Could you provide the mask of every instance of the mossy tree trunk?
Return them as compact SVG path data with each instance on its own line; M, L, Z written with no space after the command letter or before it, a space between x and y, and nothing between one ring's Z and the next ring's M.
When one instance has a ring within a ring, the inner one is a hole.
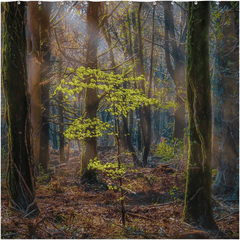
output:
M196 6L193 2L189 2L188 35L187 45L188 49L187 84L187 98L189 117L189 129L190 133L189 142L189 152L187 174L187 182L185 198L184 216L184 220L188 222L194 222L206 229L217 229L217 227L213 217L211 183L211 160L212 156L211 147L212 142L211 137L212 128L211 123L211 90L209 72L209 52L208 41L209 19L210 2L198 2Z
M87 15L87 44L86 63L87 61L86 67L92 69L97 69L97 52L99 32L100 30L99 24L99 20L100 2L88 2ZM97 155L97 138L95 137L85 138L85 151L82 158L81 173L81 178L89 180L93 178L95 174L93 171L87 169L88 164L90 159L94 159ZM85 98L85 111L86 117L91 119L96 118L99 103L98 90L96 89L87 88ZM85 80L90 84L90 78Z
M43 111L42 112L42 122L40 142L40 152L39 161L44 170L47 171L47 166L49 159L49 121L48 123L50 110L49 97L49 91L50 83L46 80L48 80L47 76L49 72L51 52L50 47L50 38L49 34L50 30L50 16L52 3L44 2L43 1L42 6L40 13L41 33L41 56L42 60L41 69L41 98Z
M3 33L2 37L3 41L2 58L2 80L6 101L6 113L8 128L8 176L7 180L9 195L9 205L31 216L37 216L39 213L35 198L35 184L33 174L33 158L30 137L30 121L29 117L30 101L27 86L26 51L25 18L25 3L18 4L17 2L7 2L2 4L3 10L2 20L3 26Z

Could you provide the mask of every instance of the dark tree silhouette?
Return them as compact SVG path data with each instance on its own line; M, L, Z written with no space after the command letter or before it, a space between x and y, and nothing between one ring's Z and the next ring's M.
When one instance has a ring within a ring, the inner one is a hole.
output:
M39 212L36 202L35 195L35 184L33 176L33 158L30 137L30 123L29 114L30 104L27 86L26 51L25 20L25 3L22 1L20 5L16 2L7 2L2 4L3 10L3 18L2 18L4 26L3 33L2 66L2 77L3 85L6 101L6 115L8 127L8 175L7 179L9 195L9 204L15 208L30 216L36 216Z
M189 129L190 133L189 142L189 150L187 175L187 182L185 200L184 219L189 222L194 222L207 229L218 229L213 217L211 182L211 166L212 150L211 146L212 142L211 137L212 128L211 123L211 93L209 69L209 46L208 42L209 20L209 2L198 2L197 6L194 2L189 2L188 31L188 39L187 43L188 55L187 78L187 100L189 116Z

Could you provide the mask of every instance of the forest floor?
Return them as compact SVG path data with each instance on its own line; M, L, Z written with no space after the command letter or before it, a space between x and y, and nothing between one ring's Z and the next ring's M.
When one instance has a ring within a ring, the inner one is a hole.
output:
M177 169L174 165L168 164L163 164L155 157L152 158L151 166L144 168L138 168L138 172L132 172L127 174L124 184L131 184L131 190L126 190L126 226L122 227L121 216L121 208L118 199L119 191L108 190L104 176L99 177L99 182L91 184L88 183L82 184L79 178L80 162L78 154L74 151L70 151L69 161L63 165L58 162L59 158L57 152L52 151L49 166L50 170L48 174L41 172L36 181L36 198L38 206L41 212L39 216L34 219L29 219L13 209L8 209L8 198L6 185L5 181L6 177L6 167L2 161L1 208L1 238L28 238L32 237L46 239L54 239L101 238L105 239L114 238L135 238L139 239L144 238L155 239L168 238L210 238L214 239L219 238L239 238L239 209L237 204L227 202L222 199L214 198L213 205L215 219L219 228L219 232L207 232L193 224L189 224L181 221L184 203L184 196L186 177L186 172L183 165ZM102 162L113 161L116 155L116 149L107 147L109 148L101 148L99 155ZM132 164L132 159L128 156L122 156L123 163L128 164ZM117 183L112 180L113 187Z

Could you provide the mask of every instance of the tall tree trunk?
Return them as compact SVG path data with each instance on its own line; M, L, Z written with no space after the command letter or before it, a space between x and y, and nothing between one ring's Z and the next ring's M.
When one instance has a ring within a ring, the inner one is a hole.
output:
M53 145L53 149L56 150L58 149L58 142L57 135L58 137L57 132L57 128L56 123L53 123L52 137ZM52 114L54 115L56 114L56 110L55 106L53 107L52 108Z
M150 151L151 141L152 130L151 125L151 117L150 104L149 106L145 106L141 107L139 112L140 112L141 125L143 141L144 150L143 151L143 157L142 161L144 167L147 165L147 158ZM143 3L139 3L138 16L138 30L139 50L139 58L140 64L139 62L140 68L140 75L144 75L145 76L143 60L143 54L142 35L141 22L140 17L142 6ZM145 88L144 81L143 83L142 81L141 86L142 89L145 94L147 93Z
M50 16L52 3L42 2L42 8L40 12L41 32L41 56L42 60L41 69L41 98L43 110L42 113L42 124L40 142L40 154L39 161L44 170L47 171L47 166L49 159L49 121L48 123L50 110L49 97L49 90L50 84L47 80L47 74L49 73L50 61L51 52L50 49L50 38L49 34L50 30Z
M87 51L86 55L87 67L91 69L97 69L97 57L98 37L100 29L99 24L99 17L100 3L96 2L88 2L87 17ZM85 151L82 158L81 173L81 178L91 180L94 176L94 172L87 169L88 164L90 159L94 159L97 155L97 138L95 137L85 138ZM99 103L98 92L96 88L95 89L87 88L85 98L85 109L86 117L91 119L96 118L97 111ZM90 79L87 79L87 83L90 83Z
M137 141L138 151L141 152L142 150L142 136L141 132L140 115L139 111L141 110L137 109L134 111L136 112L137 120ZM140 70L139 58L135 58L131 60L134 67L134 73L135 77L139 74ZM133 26L133 30L136 32L138 31L137 26L137 15L134 10L131 14ZM134 54L138 54L139 50L138 38L137 34L135 35L134 36L134 40L133 44L134 48ZM137 88L137 84L135 82L135 89ZM129 36L131 36L131 31L129 31ZM129 41L131 46L132 42L130 41ZM128 29L131 30L131 28ZM129 48L132 49L132 48L133 47Z
M142 133L141 129L140 116L140 110L138 109L136 110L137 120L137 128L138 136L137 140L138 146L138 151L141 152L142 150Z
M142 166L141 161L138 160L135 150L132 143L131 136L129 132L128 125L128 119L124 116L122 116L123 118L124 134L126 134L126 140L128 148L131 153L133 160L134 166L136 167L140 167Z
M230 2L221 2L219 8L222 9L231 9L231 11L227 10L221 16L218 23L220 26L218 34L223 37L217 40L218 48L222 51L218 51L217 60L218 67L216 90L214 93L214 103L215 107L214 120L214 126L215 130L213 133L214 140L213 145L215 161L217 161L218 167L218 172L216 180L213 186L213 194L220 195L228 194L228 200L238 200L239 186L238 182L239 146L239 86L238 82L239 78L239 50L238 46L239 36L239 25L237 21L238 15L234 16L235 14ZM230 24L226 24L222 21L229 21Z
M134 55L133 54L132 47L133 46L132 43L132 34L130 21L129 10L127 13L127 20L129 24L129 30L128 34L129 38L129 44L130 56ZM129 132L131 139L132 142L133 140L132 141L133 132L134 116L134 111L132 110L130 110L130 122L129 126L130 130ZM131 60L132 62L133 67L134 65L134 58L132 58ZM134 77L135 70L133 71L133 75Z
M152 41L151 52L150 65L150 69L149 84L148 98L151 98L151 94L153 78L153 67L154 45L154 37L155 33L154 32L155 28L155 24L153 23L155 23L154 19L155 15L155 4L153 7L152 25Z
M30 121L29 117L30 101L27 86L26 51L25 18L25 3L22 1L20 5L16 2L9 2L5 3L2 3L3 11L2 22L4 27L2 36L3 40L2 59L2 80L6 101L6 105L8 129L8 148L9 152L8 157L8 177L7 179L9 195L9 205L27 214L31 212L30 216L35 216L39 214L39 211L36 203L35 194L35 185L33 173L33 158L30 137Z
M33 147L34 159L37 167L39 163L40 143L41 119L41 88L40 81L41 83L40 68L41 64L40 61L40 38L39 29L40 31L39 24L39 7L38 2L30 1L29 0L27 10L27 39L28 57L27 61L28 65L28 76L29 90L31 97L31 123L33 131L32 130L33 138Z
M129 150L132 154L134 165L140 167L138 166L142 167L142 163L140 159L137 158L137 155L132 143L133 124L133 117L134 113L131 109L130 112L130 118L129 129L126 129L128 132L127 131L128 141ZM133 55L132 48L132 36L130 20L129 13L128 11L127 16L128 26L129 30L128 34L129 38L129 56L131 56ZM132 64L134 67L134 60L132 57ZM141 135L140 137L140 147L141 145ZM135 68L134 70L134 74L136 72ZM136 109L136 113L137 115L137 111ZM140 126L139 129L140 131ZM134 87L136 87L135 85Z
M64 112L63 103L63 94L60 90L58 98L58 106L59 122L59 153L60 162L65 162L64 149L64 145L65 141L64 136L64 120L63 116Z
M185 118L185 106L183 90L185 89L185 68L184 64L185 60L185 49L184 44L177 45L175 37L174 27L173 12L173 7L171 3L167 1L163 3L164 7L165 29L165 44L166 46L165 51L165 55L167 67L169 72L171 76L174 81L176 88L176 97L175 101L178 107L175 109L174 116L175 121L174 122L173 137L183 139L184 135L184 128L186 127ZM171 42L172 48L172 54L174 62L175 70L172 66L170 56L169 46L169 42ZM186 30L184 29L180 40L182 44L186 39ZM185 19L182 20L185 21ZM183 27L186 28L186 26ZM170 40L169 38L170 35Z
M206 229L218 229L213 217L211 182L211 161L212 155L211 146L212 142L211 137L211 133L212 129L211 124L211 89L209 71L209 49L208 41L209 19L209 14L210 2L198 2L196 6L193 2L189 2L188 35L188 39L187 43L188 51L187 82L187 98L189 117L189 129L190 133L189 142L189 152L187 174L188 172L186 188L184 214L184 220L188 222L194 222Z

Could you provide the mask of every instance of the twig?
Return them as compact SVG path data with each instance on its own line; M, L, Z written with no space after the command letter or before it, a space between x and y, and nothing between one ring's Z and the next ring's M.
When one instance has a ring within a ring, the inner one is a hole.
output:
M59 50L60 52L63 56L63 57L69 61L70 61L80 64L82 66L86 65L81 61L74 58L73 58L65 53L62 49L59 42L56 32L56 31L55 27L53 30L55 39Z
M145 236L143 237L148 239L149 237L143 233L139 232L137 233L132 230L128 228L127 229L128 231L130 231L132 232L127 234L130 235L132 235L137 236L135 235L140 235ZM112 222L113 221L110 221L113 225L117 226L125 230L126 230L126 229L126 228L117 224Z
M202 187L200 188L199 188L192 198L189 200L189 202L193 200L196 196L198 192L202 189L204 188Z
M215 221L217 222L221 221L227 218L228 217L230 217L228 216L232 214L233 213L224 215L222 218L221 218Z
M26 217L37 210L38 209L35 209L33 210L24 216L25 217Z
M1 237L10 237L18 233L5 233L7 234L2 234Z
M52 24L51 28L55 28L57 24L63 20L65 17L66 19L66 17L72 9L77 4L77 0L70 8L66 14L64 15L54 23ZM61 4L57 12L54 17L50 20L50 23L52 23L53 19L54 21L57 16L59 12L62 5Z
M15 167L19 175L19 176L22 180L30 196L33 197L31 192L24 179L22 175L18 169L15 163L14 162L11 152L12 151L9 151L10 153L13 166Z
M133 215L131 216L141 218L152 221L156 221L156 220L143 216L129 212L126 212L126 215Z
M194 226L185 222L181 222L184 224L193 228L198 229L198 227L194 227Z
M26 213L28 213L29 209L30 207L34 205L36 201L36 196L32 203L27 206ZM28 215L29 215L30 214L28 214ZM25 215L25 217L26 217L26 216Z
M99 27L103 27L102 26L104 22L105 21L111 16L118 7L123 1L122 1L118 3L113 9L110 13L102 18L100 23L99 26Z
M159 208L157 207L162 206L176 203L183 202L182 200L178 200L176 201L168 202L166 203L158 204L155 206L149 207L152 208Z
M114 67L106 69L101 69L101 71L110 71L115 69L121 66L130 60L138 54L139 53L137 53L133 55L118 65Z
M49 235L52 237L54 235L46 230L46 226L45 223L43 223L45 228L44 230L43 228L39 226L39 229L43 230Z
M12 198L11 201L14 205L18 207L19 208L15 208L12 206L10 207L17 211L19 211L25 213L24 210L20 204L19 205L16 203L15 202Z
M69 235L66 233L64 233L66 232L60 229L56 226L55 225L55 224L48 219L47 219L49 222L51 224L58 230L65 234L67 236Z

